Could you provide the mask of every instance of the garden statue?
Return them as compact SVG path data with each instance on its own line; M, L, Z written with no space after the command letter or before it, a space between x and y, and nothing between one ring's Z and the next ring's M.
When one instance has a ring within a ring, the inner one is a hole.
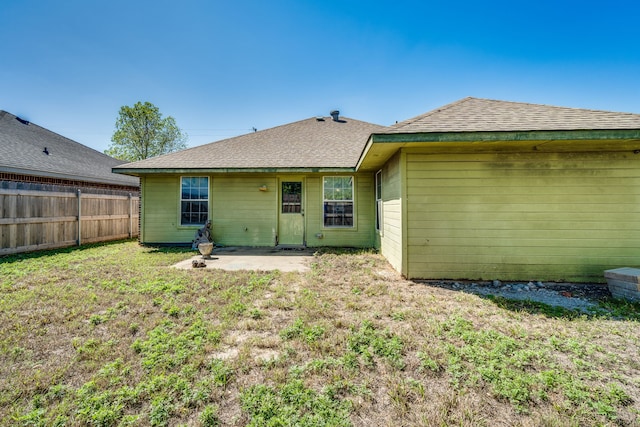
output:
M211 220L207 220L204 226L197 230L195 234L194 239L192 242L192 249L198 249L198 245L202 243L213 244L213 239L211 233Z

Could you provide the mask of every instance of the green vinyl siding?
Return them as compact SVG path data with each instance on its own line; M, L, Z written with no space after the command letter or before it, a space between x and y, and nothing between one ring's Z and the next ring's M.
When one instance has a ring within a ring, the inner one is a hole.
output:
M307 206L305 210L307 245L311 247L329 246L334 247L373 247L375 231L375 186L373 173L366 173L350 174L342 173L330 174L319 174L307 175L306 182L307 195L306 200ZM354 176L354 227L324 227L323 222L323 180L324 176Z
M278 183L293 177L304 180L304 219L306 245L316 247L324 246L373 247L375 231L375 214L374 175L370 173L349 174L344 172L335 174L317 173L292 175L263 173L209 174L210 193L209 198L213 237L216 243L228 246L275 246L278 229ZM163 175L147 175L142 178L141 232L141 243L161 243L186 244L192 241L197 226L180 226L180 176L198 176L197 174ZM354 228L324 228L323 223L323 205L322 182L323 176L354 175Z
M218 243L228 246L274 246L276 240L278 199L277 176L268 174L232 175L212 175L212 219L214 240ZM259 187L266 186L266 191L261 191Z
M638 156L630 152L602 153L427 154L416 149L407 152L407 220L408 276L414 278L530 280L557 280L591 282L603 282L603 270L624 266L637 266L640 260L640 172Z
M180 226L180 176L176 175L165 176L160 175L142 177L142 195L141 202L142 206L141 213L141 242L146 243L187 243L192 240L197 226L187 227Z
M380 237L379 235L381 252L394 268L402 272L403 237L402 216L402 176L401 172L402 168L401 153L399 152L389 160L382 170L382 214L383 222L381 226Z

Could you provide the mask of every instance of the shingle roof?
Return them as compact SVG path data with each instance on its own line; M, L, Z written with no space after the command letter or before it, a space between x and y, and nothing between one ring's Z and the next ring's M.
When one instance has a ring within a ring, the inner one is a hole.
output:
M624 113L572 108L484 99L468 97L391 126L383 134L398 133L472 132L529 131L580 130L601 130L640 129L640 114Z
M129 172L142 171L146 169L250 169L339 168L354 168L371 134L385 128L381 126L344 117L336 121L330 118L311 118L272 128L239 136L168 154L120 166L113 171L120 169Z
M138 186L139 179L112 173L112 167L124 163L74 141L32 123L25 121L10 113L0 110L0 171L39 176L61 178L107 184L130 186ZM44 153L45 147L49 154Z

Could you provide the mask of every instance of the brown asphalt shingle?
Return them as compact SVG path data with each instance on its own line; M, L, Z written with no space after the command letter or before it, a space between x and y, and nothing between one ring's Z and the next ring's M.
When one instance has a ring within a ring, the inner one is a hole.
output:
M355 167L370 135L410 133L530 131L597 130L640 129L640 114L622 113L483 99L468 97L390 127L386 127L342 117L337 123L327 116L321 120L312 118L240 136L145 160L116 167L114 171L138 172L161 169L303 169L326 168L351 168Z
M384 130L381 126L344 117L334 122L331 117L326 117L321 120L311 118L284 125L215 142L177 152L124 165L114 169L136 169L142 171L146 169L253 169L276 168L354 168L370 134Z
M546 105L491 100L468 97L389 127L383 133L470 132L531 131L640 129L640 114L624 113L550 106Z
M90 182L130 186L139 186L139 179L112 173L113 167L124 163L72 140L34 124L19 119L14 115L5 111L0 111L0 171L38 176L62 178ZM44 152L45 146L50 155Z

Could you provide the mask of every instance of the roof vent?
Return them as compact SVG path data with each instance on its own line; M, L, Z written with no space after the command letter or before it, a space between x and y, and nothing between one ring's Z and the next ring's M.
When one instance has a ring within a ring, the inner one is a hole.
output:
M21 123L25 125L29 125L30 123L29 121L21 118L20 117L16 117L16 121L17 120Z
M339 114L340 114L339 110L334 110L330 112L330 114L332 117L333 121L339 121Z
M50 153L47 148L48 147L44 147L43 153L47 155L50 155Z
M316 119L316 121L323 121L325 120L324 117L320 116L317 116Z

